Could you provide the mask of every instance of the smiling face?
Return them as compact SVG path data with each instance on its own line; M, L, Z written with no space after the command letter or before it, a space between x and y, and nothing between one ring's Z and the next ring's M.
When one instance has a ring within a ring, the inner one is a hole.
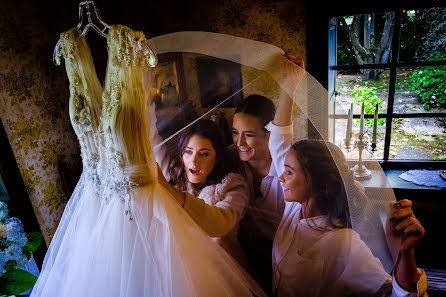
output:
M189 140L182 153L182 160L187 177L189 181L194 184L200 184L204 183L212 172L216 162L216 152L210 140L206 138L201 137L197 135L192 135Z
M259 119L252 115L240 112L235 114L233 120L233 143L237 146L239 155L242 161L259 160L265 160L269 154L268 143L269 133L264 130Z
M282 184L284 192L284 200L291 202L298 202L302 204L306 204L309 198L308 191L307 178L306 178L299 162L296 157L296 153L292 150L287 152L285 159L285 169L279 178L279 180Z

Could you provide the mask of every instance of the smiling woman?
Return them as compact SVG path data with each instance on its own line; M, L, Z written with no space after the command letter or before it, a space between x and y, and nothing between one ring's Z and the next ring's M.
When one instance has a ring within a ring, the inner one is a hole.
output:
M271 125L276 113L276 108L271 100L261 95L250 95L236 108L233 120L233 141L240 158L247 167L245 171L250 187L250 201L247 212L240 225L239 240L248 257L249 262L253 267L257 281L262 284L268 290L271 286L271 258L273 239L280 222L284 208L283 191L278 178L280 166L274 166L275 159L279 154L270 153L269 143L271 132L265 128L271 129ZM292 138L292 134L290 130L278 137ZM281 139L275 143L283 143Z
M267 149L268 133L262 126L259 118L255 116L241 112L234 115L233 134L233 140L237 147L240 158L243 161L263 160L268 159L269 153Z

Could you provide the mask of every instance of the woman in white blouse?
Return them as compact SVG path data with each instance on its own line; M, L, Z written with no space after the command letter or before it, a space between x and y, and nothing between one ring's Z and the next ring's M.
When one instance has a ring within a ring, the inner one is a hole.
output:
M277 297L308 296L425 296L427 284L424 272L416 268L414 252L414 248L424 235L424 229L411 211L411 202L406 199L393 204L389 223L394 234L401 237L399 256L393 272L393 278L385 271L379 259L375 257L356 232L351 229L349 207L344 183L354 185L353 178L349 171L343 154L337 146L317 140L302 140L292 145L291 149L286 153L284 170L279 179L283 186L286 205L283 218L275 237L273 251L273 291ZM360 189L353 186L356 192L348 194L359 200L364 193Z
M173 149L171 155L162 149L155 153L157 161L160 166L159 182L166 187L176 200L200 227L242 265L246 267L246 259L238 241L237 236L239 223L244 214L248 201L248 186L244 177L237 173L239 169L238 159L224 146L220 132L214 122L210 120L200 120L180 133L176 145Z

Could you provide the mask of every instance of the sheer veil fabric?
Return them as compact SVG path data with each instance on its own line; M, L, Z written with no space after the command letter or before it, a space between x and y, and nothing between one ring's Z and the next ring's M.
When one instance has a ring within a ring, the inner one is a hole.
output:
M202 66L196 62L204 56L215 64L222 61L238 67L214 67L206 82L206 92L213 94L218 93L221 82L214 78L219 71L224 71L234 78L229 84L227 95L220 97L213 95L214 102L206 108L200 108L199 96L203 96L202 85L192 82L187 85L187 97L196 107L197 114L195 118L208 117L212 114L218 113L217 108L226 112L225 104L237 96L247 97L252 94L259 94L271 99L276 103L284 96L291 98L294 103L293 121L294 125L293 140L297 141L308 137L306 124L312 126L317 132L319 138L328 143L335 132L325 124L328 117L327 108L329 96L328 91L314 78L307 72L285 58L283 50L269 44L228 35L208 32L179 32L152 38L150 41L159 55L166 53L180 53L185 63L186 80L194 81L194 76L200 76L200 72L204 71ZM348 198L350 216L352 227L383 265L387 273L392 270L398 252L399 242L386 237L386 223L391 202L395 200L394 192L378 162L373 160L366 165L373 171L374 178L380 181L376 188L368 191L366 197L357 191L357 186L348 178L349 170L341 173ZM346 111L337 104L336 109L346 116ZM174 138L175 132L164 140L165 144ZM168 126L158 118L157 126ZM154 80L154 86L163 84ZM191 125L194 121L188 121L186 125ZM331 146L327 146L334 156ZM242 82L237 84L236 78Z
M58 297L69 296L250 296L266 296L249 276L225 251L215 244L192 220L157 181L157 168L153 157L150 139L150 120L145 87L151 71L145 64L140 44L146 40L142 32L135 32L124 26L111 26L107 43L109 55L104 90L99 83L89 49L84 38L76 28L61 34L61 43L70 84L70 117L81 146L83 163L83 174L67 206L58 229L46 255L41 274L30 296Z
M317 131L318 137L325 142L335 161L340 162L329 143L335 131L327 125L329 95L327 90L308 73L284 57L284 51L272 45L227 35L207 32L179 32L152 38L150 41L159 56L176 54L182 58L185 81L183 106L179 105L178 112L189 114L187 110L190 103L194 106L195 115L185 118L181 126L186 127L193 124L196 119L204 117L212 117L224 112L229 121L238 101L252 94L259 94L271 99L276 103L284 96L292 99L294 103L293 121L294 125L293 141L308 138L307 130L310 125ZM311 267L319 267L320 272L329 271L336 263L323 260L334 258L334 254L344 257L343 265L336 267L339 276L365 284L363 288L356 288L353 281L350 289L377 292L384 283L396 262L400 242L386 230L391 203L396 200L393 191L378 162L373 160L366 164L373 173L373 178L381 182L375 188L367 189L366 195L359 190L356 182L352 182L350 170L338 164L348 199L349 212L353 232L337 233L344 238L342 246L330 249L329 238L324 239L326 249L321 249L321 258L307 263ZM325 296L324 289L317 286L321 283L329 283L334 276L327 274L314 275L306 274L303 278L295 280L303 285L302 296ZM300 218L292 218L300 206L296 203L287 204L281 225L275 237L289 245L285 242L292 239L292 233ZM168 84L164 69L159 68L154 71L154 89L155 97L169 98L162 88ZM160 130L169 126L168 117L164 117L162 104L158 104L156 125ZM159 145L166 145L175 140L176 131L182 129L175 128L163 133L163 142ZM361 263L374 262L373 267L382 267L381 272L361 270ZM219 79L221 71L226 73L229 79L223 83ZM228 91L219 97L222 83ZM336 110L347 116L342 106L336 106ZM200 81L201 76L206 76L205 84ZM280 164L279 175L285 167ZM273 253L272 257L282 257ZM209 64L202 64L203 59ZM296 223L288 225L291 221Z
M282 96L289 96L295 103L295 141L307 137L300 123L307 121L319 132L321 138L327 141L331 132L323 124L327 116L324 108L328 99L328 92L310 75L283 57L284 52L275 46L228 35L206 32L181 32L160 36L147 40L141 32L135 32L124 26L111 26L107 43L109 57L104 87L99 83L88 46L78 30L74 29L61 34L61 44L70 85L70 118L80 143L84 170L68 204L46 255L42 271L31 296L53 297L74 296L239 296L266 296L240 265L202 231L158 182L154 152L164 146L173 148L176 137L184 128L193 124L195 120L224 112L229 119L234 106L249 94L261 94L276 101ZM395 248L386 241L385 225L390 202L396 200L377 161L372 172L383 180L380 190L368 193L367 199L358 199L353 185L345 182L353 228L388 272L393 268ZM159 56L160 64L152 70L145 64L140 42L149 42Z

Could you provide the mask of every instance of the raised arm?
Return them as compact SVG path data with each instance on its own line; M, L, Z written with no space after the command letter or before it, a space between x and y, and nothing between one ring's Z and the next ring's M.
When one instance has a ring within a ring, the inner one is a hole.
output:
M275 166L277 174L281 174L284 168L284 160L286 152L287 152L292 144L293 140L292 112L293 104L293 100L284 91L280 96L273 122L267 125L265 128L270 131L269 145L268 144L274 166ZM291 56L286 56L287 59L300 66L303 67L303 61ZM290 57L294 59L292 61Z
M280 96L279 101L273 123L278 126L288 126L292 124L292 114L293 102L291 98L283 91ZM304 64L303 60L294 57L288 54L284 54L286 58L300 67L304 69Z

